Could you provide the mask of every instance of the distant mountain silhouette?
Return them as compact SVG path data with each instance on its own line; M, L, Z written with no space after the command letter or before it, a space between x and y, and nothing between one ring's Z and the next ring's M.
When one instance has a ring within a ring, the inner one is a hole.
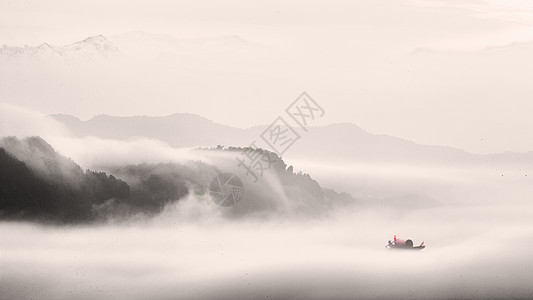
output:
M144 137L161 140L174 147L189 147L216 146L217 144L232 145L241 145L248 140L246 136L251 134L246 130L236 128L215 123L205 118L191 114L183 113L160 117L139 116L123 117L118 117L106 115L99 115L87 121L82 121L75 117L68 115L51 115L57 120L64 124L73 131L76 136L81 137L92 136L113 139L126 139L136 137Z
M120 53L119 49L110 41L102 35L95 35L65 46L53 46L45 42L38 46L26 46L22 47L10 46L5 46L0 49L0 56L17 58L44 58L48 59L52 58L71 59L87 59L91 60L119 55Z
M326 161L335 161L339 162L360 161L379 163L434 163L438 164L443 163L465 163L471 161L476 156L461 150L449 147L420 145L403 139L385 135L378 135L369 133L354 124L346 123L337 123L325 126L313 128L294 145L293 151L302 157L311 158L320 158Z
M495 155L479 155L470 153L452 147L422 145L399 138L383 135L372 134L351 123L337 123L319 127L311 127L307 133L302 133L300 138L284 155L291 158L301 158L326 162L331 161L344 162L363 162L425 164L483 164L493 162L515 163L519 161L523 163L533 163L533 152L525 153L511 153ZM135 137L144 137L161 140L174 147L213 147L217 145L236 146L248 146L252 141L256 141L258 146L269 149L268 145L260 139L260 135L268 126L257 126L246 129L242 129L219 124L197 115L185 114L174 114L169 116L155 117L140 116L118 117L103 115L97 116L87 121L82 121L75 117L67 115L52 115L55 119L66 125L78 137L94 136L103 138L124 139Z

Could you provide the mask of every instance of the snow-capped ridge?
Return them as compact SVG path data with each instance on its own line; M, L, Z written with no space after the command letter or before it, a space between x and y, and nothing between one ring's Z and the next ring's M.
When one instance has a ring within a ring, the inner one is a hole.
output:
M103 35L99 34L85 38L85 39L74 43L62 46L54 46L45 42L37 46L12 47L4 45L4 47L0 48L0 56L9 57L27 58L38 57L44 58L61 57L68 59L75 59L79 58L92 60L115 56L120 53L119 49Z

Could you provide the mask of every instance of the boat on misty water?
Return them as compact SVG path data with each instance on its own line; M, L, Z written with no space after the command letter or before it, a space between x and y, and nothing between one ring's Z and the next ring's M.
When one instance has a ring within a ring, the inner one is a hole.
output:
M387 245L385 247L388 249L394 249L417 250L421 250L425 248L424 242L423 242L418 246L414 246L413 241L410 239L405 239L407 240L397 238L395 234L393 242L389 240Z

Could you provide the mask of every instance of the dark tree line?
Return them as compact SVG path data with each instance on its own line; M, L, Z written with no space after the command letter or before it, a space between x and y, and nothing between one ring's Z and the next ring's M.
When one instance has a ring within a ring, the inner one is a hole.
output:
M77 222L87 222L104 219L116 214L121 216L138 213L153 214L160 212L166 205L187 195L191 186L195 194L205 194L205 183L216 175L216 168L197 162L191 162L185 165L172 164L138 165L125 166L122 170L117 170L118 173L128 177L137 177L136 183L131 186L119 178L102 172L90 170L84 171L73 161L60 155L45 141L37 136L20 140L13 137L1 139L0 142L0 168L0 219L25 220L35 220L72 223Z
M193 160L183 164L169 163L129 165L107 170L114 175L92 170L83 171L75 162L59 154L47 143L39 137L22 139L8 138L0 140L0 219L25 220L36 220L68 223L97 221L111 217L125 217L140 213L145 215L158 214L168 204L181 199L190 193L204 196L210 183L220 172L216 166ZM242 176L245 181L245 191L244 198L237 206L225 212L229 217L240 217L250 214L264 214L279 212L281 198L288 198L291 209L304 214L319 214L327 211L336 203L350 203L351 196L339 194L331 190L324 190L310 175L301 172L295 173L293 166L287 166L283 160L272 152L260 148L276 159L271 168L278 178L283 190L282 194L273 191L271 186L264 182L257 184L247 181L248 177ZM219 147L210 151L227 151L239 153L248 148L234 147ZM127 178L129 183L119 178Z
M4 219L39 219L45 221L74 222L83 221L89 221L95 218L92 205L101 203L112 198L129 198L129 187L125 182L100 172L87 171L83 176L81 182L58 181L56 178L43 176L31 169L23 162L17 159L0 147L0 217Z

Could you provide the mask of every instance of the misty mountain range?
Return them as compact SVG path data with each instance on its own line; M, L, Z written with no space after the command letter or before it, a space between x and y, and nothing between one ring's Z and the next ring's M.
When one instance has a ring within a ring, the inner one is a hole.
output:
M139 116L123 117L100 115L85 121L71 115L58 114L50 116L66 127L77 138L93 137L112 140L128 140L138 138L146 138L162 141L175 148L189 148L207 159L178 162L133 164L129 163L98 164L85 171L74 161L58 153L53 147L40 137L23 138L5 137L0 140L0 162L2 171L0 183L0 219L23 219L60 222L90 222L113 219L126 220L133 217L146 217L157 215L169 206L191 197L198 201L204 201L208 194L208 186L216 175L226 170L228 162L235 168L235 159L252 141L277 158L270 177L257 184L245 175L241 174L247 187L245 199L236 206L223 212L224 216L231 218L276 214L303 214L307 216L320 216L333 208L360 203L349 195L324 188L308 174L296 173L300 165L288 166L285 161L303 161L338 164L358 163L464 167L508 164L526 170L532 167L532 153L504 153L489 155L477 155L449 147L421 145L398 138L368 133L354 124L342 123L310 128L288 151L283 159L271 152L259 136L268 126L257 126L245 129L222 125L193 114L176 114L160 117Z
M0 56L12 57L41 58L55 58L78 59L86 58L91 59L116 56L120 54L119 49L102 35L95 35L74 43L62 46L53 46L45 42L37 46L14 47L5 45L0 49Z
M295 143L285 154L286 158L301 159L307 159L325 162L332 161L345 163L354 162L411 164L461 164L488 165L496 163L533 166L533 151L525 153L503 153L486 155L474 154L450 147L422 145L399 138L383 135L372 134L351 123L336 123L325 126L313 127L306 133L301 132L302 138ZM90 136L108 139L117 139L122 140L137 137L143 137L160 140L174 147L213 147L217 145L232 146L248 146L254 140L258 146L268 149L268 145L260 139L260 134L267 129L266 125L243 129L216 123L202 117L191 114L175 114L158 117L141 116L121 117L102 115L97 116L85 121L70 115L57 114L51 116L70 129L75 136L80 138Z
M236 35L216 38L179 39L168 35L152 34L139 31L134 31L107 37L101 34L95 35L73 43L61 46L56 46L46 42L36 46L27 45L23 46L13 46L5 45L0 48L0 57L17 58L31 58L52 59L63 58L71 60L95 59L119 57L152 58L163 59L178 56L183 57L189 55L189 60L194 55L200 55L212 52L229 55L238 55L243 52L260 54L268 51L266 47L249 42Z
M375 130L435 145L453 145L472 152L498 152L510 149L523 152L532 150L531 143L522 137L532 132L527 111L519 108L528 103L530 90L527 79L531 77L533 68L530 57L532 43L516 43L498 47L488 47L476 52L450 51L428 47L400 54L384 66L365 66L367 73L352 74L354 67L335 60L332 54L319 65L328 66L319 77L307 69L312 57L299 58L293 48L276 51L275 43L263 45L235 35L212 37L190 38L134 31L115 35L95 35L64 46L53 44L44 40L34 46L20 47L5 46L0 50L3 67L0 71L2 101L25 105L30 102L33 109L48 112L65 112L86 118L104 111L113 114L136 115L141 114L160 115L176 111L191 112L230 124L237 124L241 127L255 124L251 113L236 115L233 122L227 111L219 117L216 111L227 106L228 110L264 110L274 117L279 109L266 110L265 101L257 102L260 106L252 109L249 105L251 99L271 99L281 108L287 105L276 101L294 93L295 88L317 85L327 87L327 100L336 113L335 120L349 120ZM379 154L380 149L365 151L359 147L368 147L359 141L354 145L333 149L333 151L347 151L354 156L364 158L413 161L408 156L414 151L407 145L396 153ZM372 109L334 109L342 106L341 98L344 103L357 99ZM434 161L445 155L448 161L463 160L464 155L447 151L427 160ZM301 153L308 151L305 138L290 151ZM380 110L372 108L372 99L378 99L386 113L380 117ZM25 63L18 56L40 58ZM354 57L352 64L362 64L364 59ZM89 63L75 64L84 57L89 57ZM353 77L359 82L361 89L353 87ZM476 122L470 121L478 115L484 117ZM46 96L46 101L37 101L41 96ZM506 101L512 101L514 105L505 105ZM262 118L261 125L270 121ZM351 143L350 139L344 138L344 143ZM150 107L151 100L158 104ZM206 103L205 109L198 103ZM498 103L498 108L489 103Z
M70 223L99 221L111 219L126 220L133 216L150 216L161 212L166 206L180 201L190 195L198 199L206 196L211 181L221 172L216 165L198 161L190 161L184 164L168 163L113 166L109 175L104 172L88 170L84 171L73 161L59 154L43 138L35 137L20 139L13 137L8 137L0 139L0 219L13 220L20 219ZM240 203L234 207L221 211L227 217L238 218L250 215L290 214L321 215L338 204L346 205L353 201L350 196L323 188L307 174L296 173L274 154L270 155L276 158L272 166L273 175L280 183L282 188L281 192L265 180L260 184L253 184L247 177L242 177L245 184L245 193ZM223 149L215 148L203 151L210 152L238 152L232 158L245 149L241 148ZM281 203L280 198L289 199L289 203Z

